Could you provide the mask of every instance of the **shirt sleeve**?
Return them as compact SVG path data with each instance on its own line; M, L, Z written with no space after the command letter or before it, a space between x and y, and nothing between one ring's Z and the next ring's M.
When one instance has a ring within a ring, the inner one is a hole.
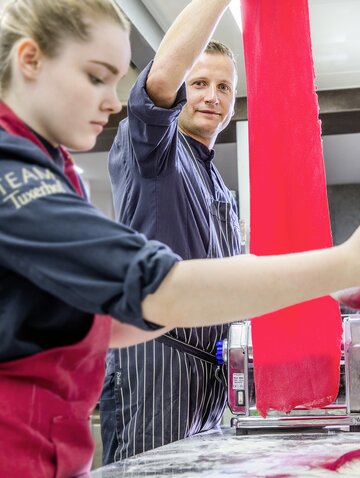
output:
M149 294L155 291L174 264L180 259L166 246L156 241L149 241L145 237L129 228L108 219L90 204L73 192L64 178L45 167L28 165L2 159L0 175L0 264L26 278L41 289L55 296L68 304L85 312L109 315L124 322L146 329L155 328L142 317L141 302Z
M147 93L146 88L146 82L152 63L150 63L141 73L131 91L128 102L128 117L120 127L111 154L119 154L121 148L128 143L131 149L138 167L142 175L146 177L154 177L161 174L167 174L169 168L175 167L175 161L177 145L177 121L181 111L186 102L186 96L185 83L179 90L174 105L170 108L162 108L155 105Z

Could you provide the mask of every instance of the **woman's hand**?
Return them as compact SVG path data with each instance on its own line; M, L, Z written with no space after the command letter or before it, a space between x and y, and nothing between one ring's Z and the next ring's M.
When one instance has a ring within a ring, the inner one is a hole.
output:
M360 310L360 228L359 226L352 235L340 248L343 248L345 252L345 260L349 263L348 270L351 275L353 283L358 283L359 287L353 287L346 289L340 290L331 294L331 296L347 307L357 310Z
M331 294L331 296L337 300L342 304L347 307L352 308L350 309L360 310L360 287L354 287L356 288L351 288L335 292L335 293Z

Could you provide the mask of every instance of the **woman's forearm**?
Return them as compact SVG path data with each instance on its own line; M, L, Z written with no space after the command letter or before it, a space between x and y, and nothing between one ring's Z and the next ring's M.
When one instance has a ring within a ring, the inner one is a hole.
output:
M170 330L170 327L161 327L160 329L153 331L147 331L143 330L131 325L119 322L118 320L113 319L112 322L111 338L109 346L115 348L119 347L123 348L149 341L154 339L164 334Z
M188 327L224 323L249 318L328 294L335 290L360 284L360 260L351 254L351 246L347 244L333 248L296 254L261 257L252 256L248 257L240 256L233 258L186 261L178 264L173 268L155 293L146 297L143 303L144 316L152 322L173 327L180 326Z

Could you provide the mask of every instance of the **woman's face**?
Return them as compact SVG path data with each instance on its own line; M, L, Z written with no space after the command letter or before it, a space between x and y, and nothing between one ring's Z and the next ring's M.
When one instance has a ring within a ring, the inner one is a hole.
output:
M108 20L92 21L91 40L87 42L68 40L64 41L59 55L55 58L41 57L38 74L33 82L29 84L29 95L31 118L31 127L51 143L56 146L60 144L74 150L89 150L94 146L97 136L101 133L111 114L120 112L122 107L117 95L117 85L120 79L127 73L131 55L130 50L129 36L117 23Z

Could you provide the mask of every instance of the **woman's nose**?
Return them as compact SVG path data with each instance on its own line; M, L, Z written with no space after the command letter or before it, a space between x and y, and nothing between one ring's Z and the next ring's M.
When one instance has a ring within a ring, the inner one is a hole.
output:
M122 109L122 104L118 97L116 90L112 92L111 93L111 94L107 96L103 103L103 108L106 110L111 112L111 114L119 113Z

